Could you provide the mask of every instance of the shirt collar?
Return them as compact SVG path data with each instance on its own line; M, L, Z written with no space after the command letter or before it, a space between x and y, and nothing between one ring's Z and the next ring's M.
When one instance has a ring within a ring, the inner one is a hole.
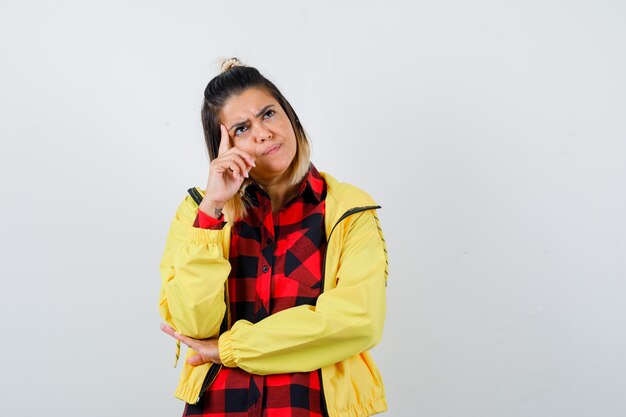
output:
M312 163L309 164L309 169L302 182L300 183L298 197L308 190L309 194L314 198L317 203L321 202L324 198L324 187L325 183L323 178Z
M320 203L325 197L325 181L321 175L312 163L310 163L309 168L303 179L299 185L298 194L293 198L298 198L304 194L313 198L315 202ZM252 182L246 189L246 193L255 206L258 201L257 196L257 192L259 192L266 196L266 192L256 182Z

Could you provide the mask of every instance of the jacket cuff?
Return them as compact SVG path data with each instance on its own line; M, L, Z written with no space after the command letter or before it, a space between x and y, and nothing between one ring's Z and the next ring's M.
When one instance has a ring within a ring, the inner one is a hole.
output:
M231 331L226 331L219 337L218 344L219 353L220 359L223 365L227 367L237 367L236 360L234 354L234 350L232 346Z
M216 219L203 212L204 211L198 209L198 211L193 226L197 228L217 230L222 229L225 223L223 213L218 220Z
M188 238L189 241L196 244L210 244L221 245L223 241L225 232L224 229L214 230L197 228L193 228L189 233Z

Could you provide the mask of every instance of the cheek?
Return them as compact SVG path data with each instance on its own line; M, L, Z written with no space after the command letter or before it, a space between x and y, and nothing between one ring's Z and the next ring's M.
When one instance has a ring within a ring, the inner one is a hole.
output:
M253 157L256 156L256 149L254 145L249 143L249 141L244 141L235 144L236 147L253 156Z
M286 133L286 138L287 136L290 145L295 148L297 145L296 146L297 139L296 141L295 133L290 123L287 123L284 129Z
M298 143L297 145L297 140L294 133L294 135L292 137L292 142L291 142L293 150L294 155L295 154L297 149Z

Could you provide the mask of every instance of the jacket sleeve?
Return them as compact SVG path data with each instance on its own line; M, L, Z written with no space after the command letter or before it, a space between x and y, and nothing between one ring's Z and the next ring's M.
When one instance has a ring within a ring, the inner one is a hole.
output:
M319 296L315 306L303 305L281 311L254 324L244 320L237 321L230 330L223 333L219 340L220 358L225 366L237 367L254 374L269 374L311 371L343 360L373 347L381 340L385 313L385 292L387 273L387 256L384 239L375 214L372 210L357 214L346 235L332 237L344 240L340 247L339 266L336 277L327 275L324 279L337 279L337 286L324 292Z
M199 208L188 195L178 208L170 227L160 265L161 285L159 301L159 311L162 318L181 334L198 339L216 337L225 312L224 292L225 282L231 270L231 266L228 260L228 250L230 242L230 226L226 225L223 229L215 230L192 227Z

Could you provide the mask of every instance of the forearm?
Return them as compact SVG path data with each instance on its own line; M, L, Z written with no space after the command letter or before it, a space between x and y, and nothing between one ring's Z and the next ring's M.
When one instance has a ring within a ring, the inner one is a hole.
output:
M342 360L359 353L370 349L378 343L382 334L384 318L384 298L377 297L377 308L366 311L359 306L347 304L326 309L322 299L317 306L301 306L281 311L255 324L245 321L238 321L231 330L222 334L219 340L220 357L225 366L238 367L254 374L269 374L311 371ZM351 296L371 298L367 294L374 288L350 288Z

